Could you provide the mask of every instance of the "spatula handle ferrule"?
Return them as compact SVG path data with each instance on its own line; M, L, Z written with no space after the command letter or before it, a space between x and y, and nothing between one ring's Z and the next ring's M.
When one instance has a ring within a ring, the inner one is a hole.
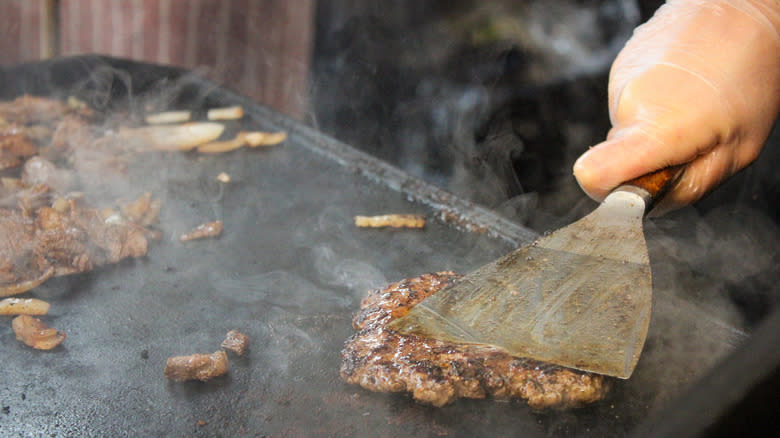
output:
M661 199L668 190L676 183L683 171L685 165L673 165L628 181L621 185L620 189L625 190L629 187L634 187L642 190L631 190L644 198L646 203L646 212L650 211L654 203Z

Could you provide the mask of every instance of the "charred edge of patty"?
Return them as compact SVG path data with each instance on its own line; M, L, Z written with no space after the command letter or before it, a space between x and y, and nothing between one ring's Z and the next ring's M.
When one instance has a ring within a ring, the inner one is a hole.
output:
M578 371L529 359L514 357L499 349L485 346L455 344L418 336L401 334L384 327L389 321L404 314L414 305L461 277L453 272L440 272L402 280L382 289L372 291L363 299L360 310L353 320L353 325L358 331L348 339L342 352L341 378L346 381L373 391L390 392L411 392L414 399L437 406L442 406L458 398L525 398L532 408L539 410L582 406L604 398L608 390L609 380L600 375Z

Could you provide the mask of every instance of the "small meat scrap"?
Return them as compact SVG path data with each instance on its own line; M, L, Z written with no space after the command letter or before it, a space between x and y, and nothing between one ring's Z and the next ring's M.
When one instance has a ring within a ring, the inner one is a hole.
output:
M199 225L189 232L182 234L178 239L183 242L188 241L210 237L217 237L221 235L223 228L223 221L219 220Z
M249 337L246 335L236 330L232 330L227 333L225 340L224 340L221 345L222 348L233 352L240 356L244 354L248 347L249 341Z
M20 298L7 298L0 301L0 315L45 315L49 311L50 304L42 300L31 298L24 299Z
M399 228L423 228L425 225L425 216L416 214L386 214L388 215L368 216L362 216L358 215L354 217L356 226L361 227L380 228L384 227Z
M226 374L228 370L228 358L224 351L220 350L212 354L195 354L187 356L179 356L168 358L164 371L164 374L168 379L181 382L192 380L198 380L204 382L216 377Z
M64 333L50 327L39 319L28 315L20 315L12 320L12 327L17 339L27 345L35 349L44 350L49 350L55 348L65 340L66 336Z

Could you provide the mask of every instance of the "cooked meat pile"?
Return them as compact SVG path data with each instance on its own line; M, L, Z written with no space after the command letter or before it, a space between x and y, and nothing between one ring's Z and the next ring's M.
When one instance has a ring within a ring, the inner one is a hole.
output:
M168 359L164 370L164 375L169 379L176 381L185 381L192 380L207 381L211 379L225 374L228 370L228 361L226 353L222 349L212 354L195 354L188 356L182 356L172 357Z
M0 297L22 293L39 285L51 277L84 272L105 264L116 263L125 258L146 255L149 241L160 236L148 227L157 220L160 205L146 193L136 201L113 207L96 208L88 205L81 190L91 194L91 185L106 190L106 179L122 175L115 171L121 164L125 148L115 145L110 136L91 127L93 113L76 99L65 102L35 97L23 96L10 102L0 102L0 239Z
M141 226L122 218L112 210L88 208L78 199L61 199L50 206L42 206L27 213L17 209L0 208L0 297L23 292L37 286L50 277L85 272L102 265L117 262L128 257L139 257L146 254L149 238L156 237L153 233Z
M524 398L533 409L566 408L581 406L603 399L608 391L609 381L603 376L516 357L492 347L451 343L413 335L405 335L384 327L393 319L403 315L418 302L442 289L459 276L452 272L441 272L395 282L384 289L372 291L362 302L360 310L353 320L353 326L358 332L348 339L342 352L341 378L351 384L356 384L373 391L388 392L412 392L413 399L439 407L459 398Z

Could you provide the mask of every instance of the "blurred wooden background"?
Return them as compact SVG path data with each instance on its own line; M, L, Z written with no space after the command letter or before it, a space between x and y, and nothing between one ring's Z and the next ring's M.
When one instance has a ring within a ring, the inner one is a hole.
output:
M224 85L294 117L301 117L307 109L309 70L314 29L314 0L0 0L0 64L6 65L68 55L96 53L154 63L174 65L194 70Z

